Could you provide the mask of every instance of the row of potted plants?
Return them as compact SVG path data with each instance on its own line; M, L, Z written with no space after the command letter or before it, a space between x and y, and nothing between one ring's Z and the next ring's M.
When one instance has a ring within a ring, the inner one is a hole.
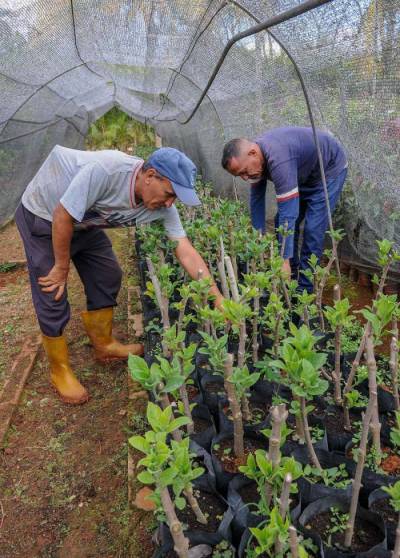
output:
M226 299L220 309L214 308L209 294L210 280L199 275L197 280L189 280L173 260L173 243L165 241L162 230L153 225L141 228L136 245L141 282L146 335L146 358L129 357L131 377L149 391L151 399L147 414L150 428L144 437L133 437L129 443L145 454L139 479L153 487L160 527L161 545L158 556L382 556L399 555L395 531L399 509L397 477L400 467L400 410L398 390L398 303L395 296L383 294L388 269L400 258L389 241L379 242L381 276L375 278L378 287L370 306L362 309L359 320L336 284L331 305L324 304L326 287L330 285L336 250L327 250L324 265L312 256L308 272L314 283L314 294L297 292L297 282L286 278L281 271L281 249L272 235L259 236L252 228L242 205L206 194L202 210L188 208L184 217L186 230L208 264ZM380 350L389 332L391 339L388 357ZM333 233L333 243L341 239L341 231ZM283 242L288 231L280 230Z

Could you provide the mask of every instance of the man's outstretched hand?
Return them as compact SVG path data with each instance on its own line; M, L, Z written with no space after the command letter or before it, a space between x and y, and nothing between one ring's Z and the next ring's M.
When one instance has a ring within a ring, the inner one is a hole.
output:
M38 282L43 292L52 292L57 291L54 298L56 301L60 300L65 290L68 274L69 268L62 268L56 265L55 264L46 277L39 277Z

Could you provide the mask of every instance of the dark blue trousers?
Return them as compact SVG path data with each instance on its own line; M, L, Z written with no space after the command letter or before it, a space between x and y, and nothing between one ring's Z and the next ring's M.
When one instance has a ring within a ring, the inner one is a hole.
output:
M52 242L52 223L33 214L20 204L15 215L15 220L24 244L31 286L32 298L40 327L43 334L50 337L56 337L61 335L70 317L70 307L67 296L67 288L59 301L54 300L55 293L46 293L42 291L38 283L38 277L46 276L54 265L54 256ZM94 310L117 305L116 299L121 285L122 272L112 248L111 242L105 233L99 229L75 232L71 242L71 258L83 283L86 297L88 310Z
M301 271L309 269L309 258L313 253L319 258L323 255L325 234L329 226L328 216L322 182L316 185L308 187L301 187L299 192L300 196L299 203L299 214L296 224L294 236L294 254L290 261L292 272L292 278L297 279L299 283L299 291L306 289L309 293L313 292L313 285L305 276ZM343 187L347 174L347 167L334 179L328 181L327 185L331 212L333 213ZM304 220L303 241L299 251L299 237L300 225Z

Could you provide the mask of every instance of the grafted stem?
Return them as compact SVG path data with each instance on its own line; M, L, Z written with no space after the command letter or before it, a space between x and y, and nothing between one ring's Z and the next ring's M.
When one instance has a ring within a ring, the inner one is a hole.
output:
M377 392L377 381L376 377L377 373L377 369L374 351L373 337L372 328L370 328L366 340L366 351L369 380L369 397L372 404L372 417L370 423L370 428L372 435L372 440L375 451L375 460L378 465L381 460L381 446L380 437L381 425L379 419L379 414Z
M291 555L291 558L299 558L299 545L298 541L297 532L294 526L290 525L288 531L289 529L289 543Z
M198 503L198 502L193 493L193 488L190 486L184 490L184 494L190 506L196 517L196 520L201 524L208 524L207 519L203 513Z
M352 483L352 494L350 506L349 517L345 534L345 539L344 544L347 548L351 546L354 530L355 519L357 510L359 495L362 486L361 481L365 462L368 438L368 433L372 415L374 402L370 400L363 418L361 438L360 445L357 456L357 465L354 479ZM374 396L377 396L376 391Z
M312 462L315 467L322 471L322 468L319 462L318 458L316 454L313 446L309 427L308 423L306 407L306 402L304 397L300 397L301 412L301 416L303 424L305 439L309 456Z
M234 448L235 456L244 462L244 434L242 412L236 394L234 385L232 381L233 365L233 355L228 352L225 364L224 379L224 384L228 399L233 421L234 431Z
M395 403L395 407L396 411L400 410L399 390L398 385L398 354L399 350L398 345L398 337L399 335L398 330L397 319L393 317L392 326L392 332L393 334L390 345L390 357L389 364L391 373L392 389Z
M160 489L161 502L167 518L167 522L174 542L174 549L179 558L189 558L189 540L184 535L182 525L177 516L175 510L175 508L167 488Z

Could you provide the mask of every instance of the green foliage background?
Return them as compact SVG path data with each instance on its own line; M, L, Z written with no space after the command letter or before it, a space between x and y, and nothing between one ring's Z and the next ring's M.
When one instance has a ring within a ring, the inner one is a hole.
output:
M145 124L133 119L116 107L114 107L90 126L86 140L86 147L91 150L117 149L139 157L145 159L151 154L154 149L155 143L155 133L153 128Z

